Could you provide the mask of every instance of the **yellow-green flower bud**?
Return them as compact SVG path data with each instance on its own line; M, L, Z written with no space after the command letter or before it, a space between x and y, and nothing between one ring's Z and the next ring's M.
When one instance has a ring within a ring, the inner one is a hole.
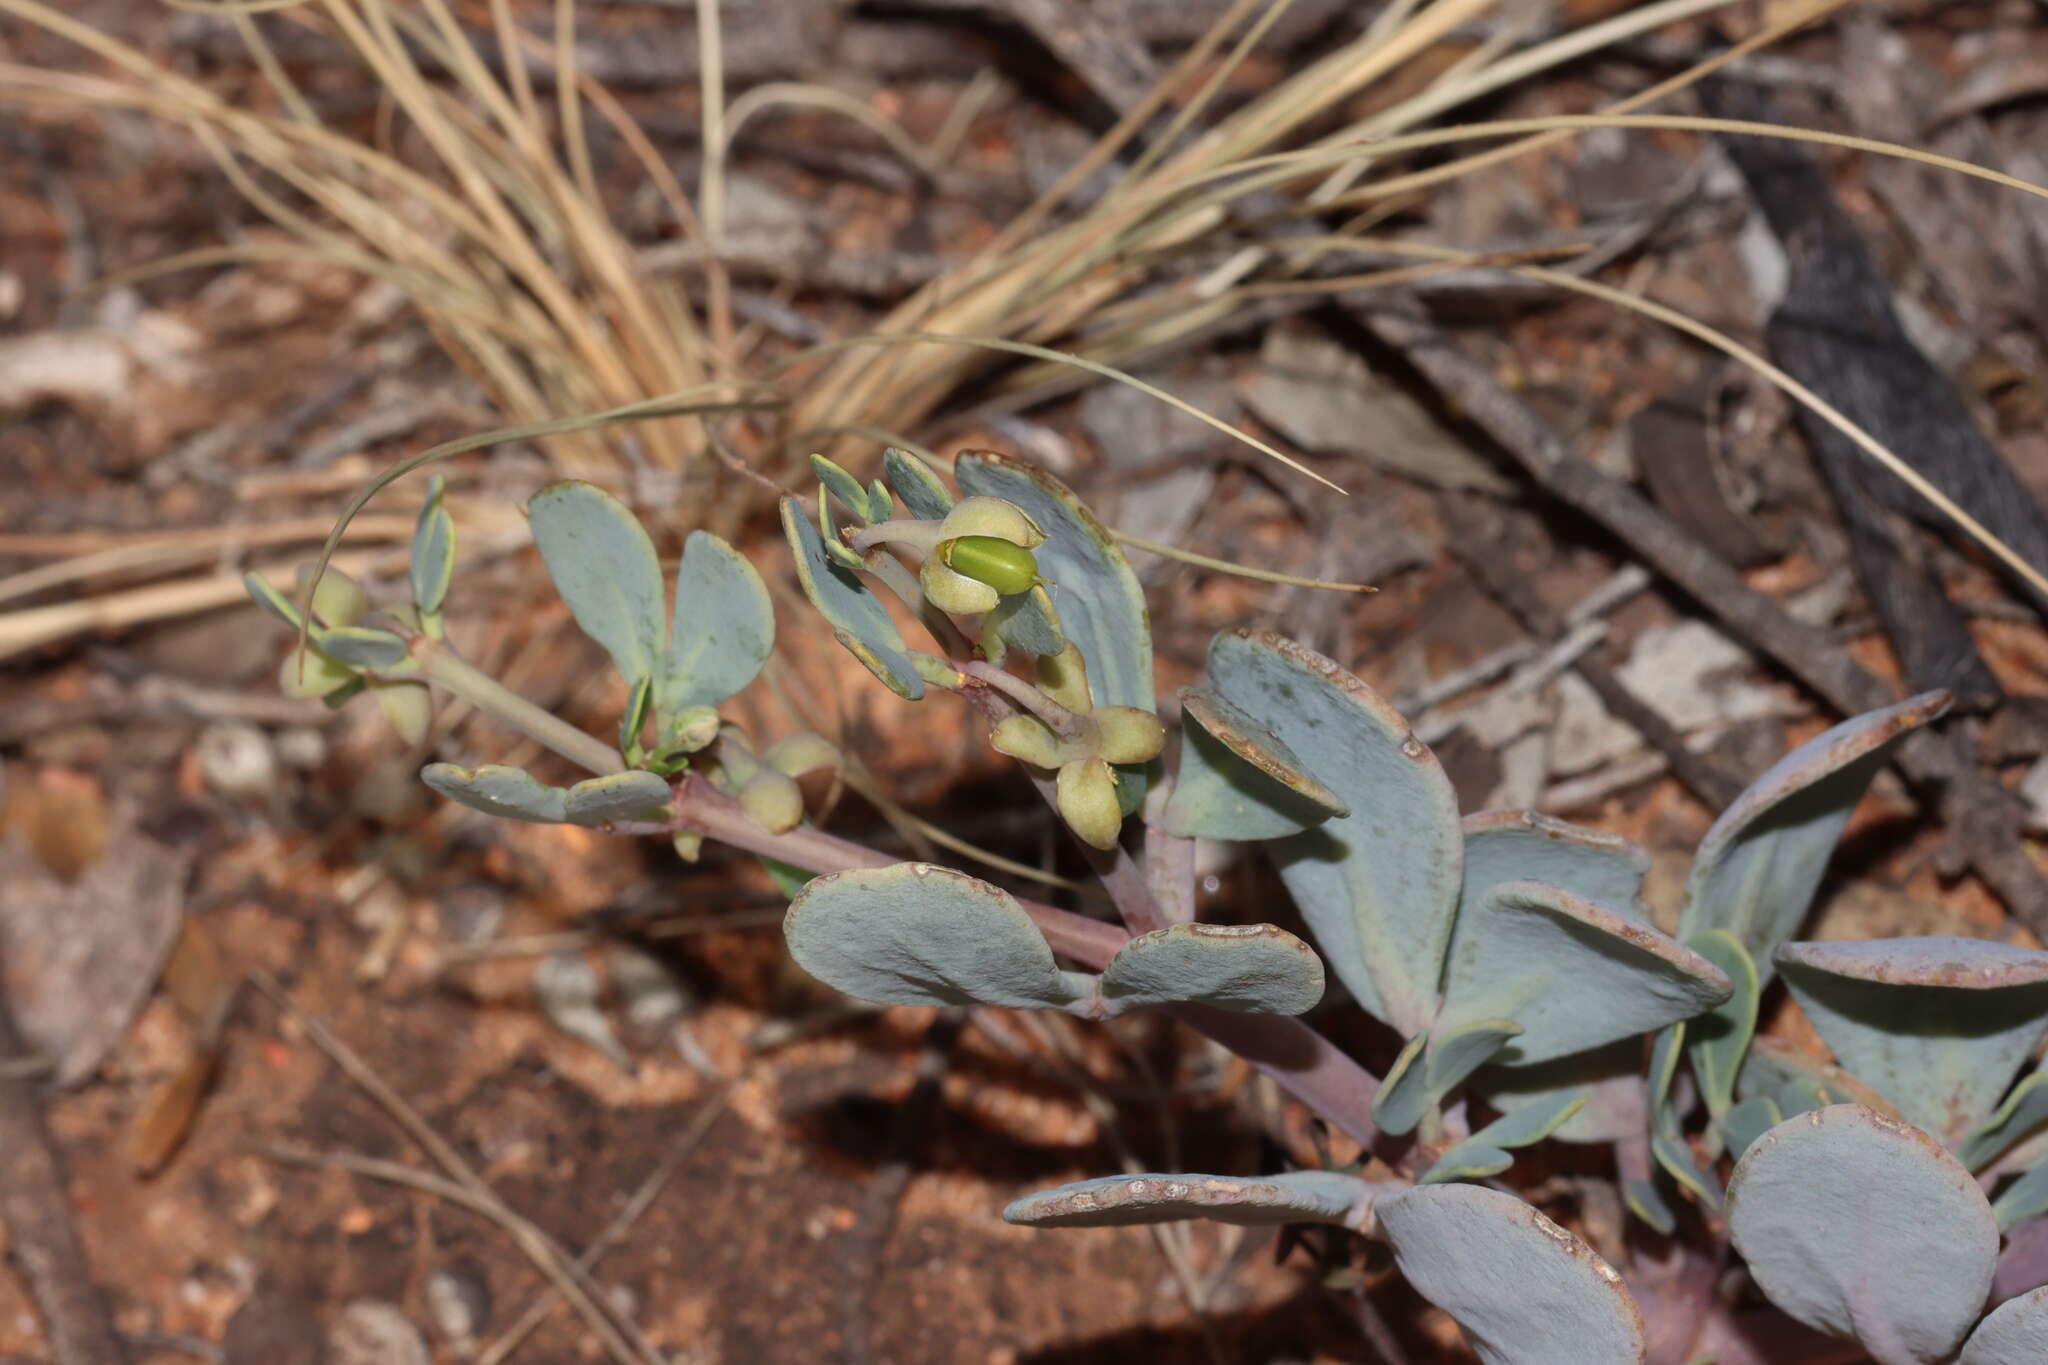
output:
M1045 542L1045 534L1022 509L1003 499L987 496L974 496L963 500L954 506L940 523L939 536L942 541L962 537L987 537L999 539L1028 550Z
M1044 722L1035 716L1015 715L1004 719L995 726L991 736L991 744L998 752L1042 768L1057 768L1083 755L1071 742L1062 739Z
M694 753L706 747L719 736L721 720L714 707L699 705L686 708L672 718L662 747L671 752Z
M314 591L312 605L315 618L329 627L353 626L362 620L371 609L365 590L350 575L330 566L322 575ZM298 572L298 588L301 593L313 569L312 565L302 565Z
M999 537L977 535L956 538L940 543L940 557L948 568L992 587L1004 595L1024 593L1039 582L1035 557L1029 549Z
M1129 764L1148 762L1163 750L1165 733L1161 722L1151 713L1132 707L1110 706L1096 709L1092 714L1101 735L1100 755L1110 763Z
M995 587L956 572L947 566L939 554L925 560L919 575L920 586L930 602L941 611L950 615L980 615L992 610L1001 598Z
M1066 709L1079 713L1087 713L1093 710L1092 693L1088 681L1085 660L1078 647L1070 641L1059 654L1040 658L1037 667L1037 683L1040 689Z
M772 833L783 833L799 824L804 814L801 792L793 779L773 769L764 769L748 780L738 793L738 802L749 817Z
M841 755L835 746L821 735L807 731L788 735L772 743L761 757L769 766L792 778L817 770L839 768Z
M1122 819L1117 792L1117 778L1107 762L1099 757L1090 757L1066 764L1059 769L1056 785L1056 803L1061 816L1077 836L1093 847L1106 851L1116 847Z
M704 839L702 832L685 830L676 833L672 841L674 849L683 861L694 864L698 859Z
M280 670L279 679L281 692L294 699L303 700L324 697L350 682L356 675L344 665L318 650L294 648L286 655Z
M424 682L373 682L368 685L387 720L403 742L409 746L418 746L427 738L432 716L429 688Z

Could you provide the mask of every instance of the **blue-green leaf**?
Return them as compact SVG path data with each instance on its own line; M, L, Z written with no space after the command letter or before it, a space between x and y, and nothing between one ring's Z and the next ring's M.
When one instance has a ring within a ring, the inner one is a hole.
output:
M1959 1140L1987 1117L2048 1026L2048 952L1969 938L1933 937L1785 944L1776 954L1790 990L1841 1064L1889 1098L1901 1116L1945 1141Z
M701 530L689 535L677 577L673 617L657 700L658 714L663 720L696 705L716 706L750 685L772 650L775 632L773 612L767 588L750 562L722 539Z
M422 769L421 779L441 795L476 810L498 817L537 823L559 823L566 820L567 791L543 784L521 769L499 765L485 765L471 770L447 763L433 763Z
M1753 1142L1766 1131L1784 1120L1784 1116L1770 1097L1758 1096L1732 1105L1716 1122L1729 1156L1739 1160Z
M1836 1103L1855 1103L1896 1119L1900 1116L1890 1100L1842 1068L1817 1059L1795 1045L1767 1034L1754 1038L1738 1076L1736 1093L1739 1099L1762 1097L1774 1099L1786 1119L1806 1110ZM1787 1103L1793 1092L1811 1098L1811 1103Z
M568 822L595 827L626 820L654 820L662 817L672 796L669 783L655 773L632 770L592 778L576 783L567 790L564 814Z
M1733 995L1691 1025L1688 1042L1693 1070L1710 1113L1717 1116L1732 1105L1735 1083L1755 1029L1761 985L1759 970L1739 941L1724 929L1709 929L1687 941L1687 946L1721 969L1734 986Z
M1038 657L1054 656L1066 648L1067 641L1062 631L1050 595L1042 585L1035 585L1026 592L999 597L997 606L984 616L980 646L989 662L1000 668L1010 646Z
M1357 1230L1369 1223L1374 1195L1385 1187L1334 1171L1300 1171L1247 1178L1191 1173L1151 1173L1094 1178L1035 1192L1009 1203L1001 1215L1008 1223L1037 1227L1096 1227L1160 1223L1197 1218L1248 1226L1306 1223L1325 1223Z
M1042 471L994 452L963 452L955 461L954 476L965 495L999 497L1020 507L1046 534L1047 540L1035 550L1040 575L1054 585L1049 589L1063 635L1081 648L1096 706L1121 705L1154 711L1155 700L1149 620L1139 582L1112 536L1062 483Z
M1952 700L1947 692L1931 692L1839 724L1786 755L1740 795L1710 828L1694 857L1678 934L1687 940L1716 927L1730 932L1752 957L1766 986L1772 977L1772 950L1799 929L1842 829L1869 783L1910 731L1944 714Z
M313 637L321 652L340 662L359 669L389 669L407 661L408 655L405 639L391 632L369 627L348 626L328 629L315 628Z
M871 524L887 514L886 506L880 516L873 514L868 492L855 478L838 465L822 456L814 453L810 457L811 466L823 489L852 515L864 524Z
M1305 767L1279 737L1247 713L1205 688L1190 686L1180 689L1184 719L1180 769L1162 819L1162 828L1175 835L1237 841L1269 840L1297 833L1349 812L1343 801Z
M1520 1026L1505 1018L1474 1021L1431 1039L1426 1070L1428 1092L1432 1098L1440 1098L1461 1083L1475 1070L1489 1061L1522 1031Z
M2024 1222L2048 1212L2048 1159L2034 1166L2000 1193L1992 1208L1999 1230L2004 1233Z
M1100 993L1107 1016L1137 1007L1192 1000L1225 1010L1299 1015L1320 1001L1324 987L1322 964L1306 943L1272 924L1220 925L1195 922L1177 924L1130 939L1115 954L1101 972Z
M1423 1054L1428 1041L1428 1035L1418 1034L1404 1046L1374 1096L1371 1107L1372 1120L1382 1131L1395 1135L1406 1134L1414 1129L1429 1103Z
M1228 631L1213 639L1209 656L1209 690L1268 730L1292 753L1329 756L1318 776L1348 813L1269 845L1269 851L1331 968L1367 1011L1410 1036L1428 1031L1437 1016L1439 984L1457 905L1462 858L1455 796L1439 762L1392 707L1355 677L1317 653L1275 635Z
M1671 1236L1676 1230L1676 1214L1653 1181L1634 1177L1623 1180L1622 1191L1625 1207L1645 1224L1664 1236Z
M1450 1030L1481 1019L1512 1018L1525 1030L1506 1048L1505 1061L1536 1062L1589 1049L1694 1016L1727 998L1733 987L1719 969L1687 948L1633 918L1541 882L1520 881L1497 885L1471 911L1475 922L1460 933L1446 972L1446 1001L1438 1030Z
M1957 1365L2039 1365L2048 1339L2048 1286L2043 1286L2008 1300L1983 1319L1972 1333L1957 1360Z
M1631 1038L1545 1062L1523 1065L1486 1067L1472 1078L1472 1088L1503 1112L1550 1101L1563 1094L1586 1093L1587 1103L1552 1135L1556 1140L1583 1143L1610 1143L1643 1133L1649 1120L1640 1038Z
M914 518L927 521L942 520L955 504L955 498L933 470L919 457L896 447L887 447L883 455L884 469L889 484Z
M1513 1154L1500 1147L1484 1143L1476 1138L1455 1144L1444 1152L1417 1180L1422 1185L1455 1181L1484 1179L1507 1170L1513 1165Z
M1515 1196L1474 1184L1429 1184L1380 1198L1374 1203L1377 1226L1392 1248L1400 1270L1417 1292L1455 1319L1483 1365L1627 1365L1645 1360L1647 1348L1642 1317L1616 1273L1584 1241Z
M552 485L535 494L527 506L532 534L552 579L580 628L603 647L628 683L657 676L665 636L665 594L659 559L652 540L632 512L610 494L592 484L570 481Z
M244 574L244 585L252 600L296 632L303 627L304 619L296 605L258 572L250 571Z
M445 506L445 480L436 474L431 481L417 521L410 555L410 578L414 603L423 615L431 617L441 611L455 566L455 530L452 518Z
M1726 1198L1730 1234L1762 1290L1781 1310L1816 1330L1855 1338L1882 1364L1948 1361L1975 1322L1990 1289L2000 1239L1990 1206L1971 1174L1924 1132L1856 1105L1836 1105L1787 1120L1756 1139L1736 1166Z
M1524 1147L1552 1136L1586 1105L1590 1094L1586 1090L1557 1095L1519 1109L1509 1111L1472 1135L1472 1141L1510 1149Z
M794 498L784 498L781 504L783 527L794 554L799 579L808 598L834 630L836 639L891 690L912 701L923 697L925 686L898 629L881 602L854 573L829 559L823 541Z
M1475 905L1492 887L1511 880L1539 880L1647 922L1649 917L1640 900L1640 889L1650 864L1649 852L1626 838L1524 810L1492 810L1469 815L1462 820L1464 870L1460 900L1461 910Z
M805 971L848 995L877 1004L956 1005L978 1003L1019 1008L1062 1008L1083 1000L1093 992L1093 977L1059 970L1043 936L1017 902L1003 890L956 871L928 864L906 863L815 878L791 903L783 928L792 957Z
M1978 1171L2023 1139L2048 1125L2048 1071L2037 1070L2015 1087L1992 1115L1956 1147L1957 1157L1970 1169Z
M1696 1199L1711 1208L1719 1208L1722 1202L1722 1194L1718 1182L1711 1173L1701 1170L1695 1161L1691 1149L1682 1137L1672 1132L1653 1132L1650 1139L1651 1151L1655 1160L1679 1185L1693 1194Z

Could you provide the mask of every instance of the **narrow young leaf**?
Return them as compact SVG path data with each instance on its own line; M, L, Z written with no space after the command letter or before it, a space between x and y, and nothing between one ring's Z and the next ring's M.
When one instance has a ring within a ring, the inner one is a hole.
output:
M1789 753L1744 791L1714 823L1699 846L1688 881L1678 934L1687 940L1716 927L1728 931L1749 953L1765 986L1772 979L1772 950L1799 930L1839 835L1866 788L1898 743L1913 730L1943 715L1952 700L1947 692L1931 692L1843 722Z
M792 957L807 972L848 995L877 1004L956 1005L978 1003L1019 1008L1063 1008L1091 995L1095 979L1085 974L1060 971L1040 931L1007 892L964 874L930 864L907 863L822 876L810 882L791 903L783 926Z
M252 600L265 609L294 631L301 630L305 620L294 602L287 598L260 573L249 571L244 574L244 585Z
M552 580L580 628L603 647L628 683L657 676L665 632L665 595L659 560L654 544L633 513L610 494L592 484L568 480L542 489L527 504L531 531Z
M1477 1020L1432 1038L1426 1070L1428 1092L1432 1098L1440 1098L1461 1083L1475 1070L1495 1057L1522 1030L1510 1019Z
M1990 1205L1970 1173L1923 1131L1855 1105L1835 1105L1782 1122L1754 1141L1735 1168L1726 1200L1730 1234L1762 1290L1780 1309L1817 1330L1856 1339L1883 1365L1947 1361L1976 1321L1991 1285L2000 1239Z
M1482 1180L1511 1168L1514 1159L1512 1153L1502 1148L1482 1142L1476 1138L1452 1145L1417 1180L1422 1185L1465 1180Z
M1691 1150L1682 1137L1672 1132L1653 1132L1650 1139L1651 1151L1655 1160L1676 1182L1709 1208L1720 1208L1722 1195L1718 1182L1711 1173L1701 1170L1695 1161Z
M2048 1126L2048 1071L2037 1070L2019 1083L1985 1122L1980 1125L1955 1149L1959 1160L1973 1171L1980 1170L2024 1138Z
M953 495L933 471L917 456L895 447L887 447L883 454L884 469L889 484L914 518L929 521L942 520L956 503Z
M1629 1212L1661 1235L1671 1236L1676 1230L1676 1214L1653 1181L1637 1178L1624 1179L1622 1190L1624 1203Z
M775 635L774 617L768 591L754 566L728 543L706 532L696 531L688 537L677 577L673 616L657 697L658 715L669 718L693 706L718 706L753 682L772 649Z
M2000 1193L1992 1208L1999 1232L2006 1232L2024 1222L2048 1212L2048 1160L2043 1160Z
M1191 1000L1225 1010L1299 1015L1320 1001L1324 987L1323 966L1313 951L1299 939L1274 925L1218 925L1195 922L1178 924L1133 938L1117 951L1101 972L1100 993L1107 1015L1142 1006Z
M1556 1140L1583 1143L1612 1143L1644 1132L1650 1120L1641 1040L1634 1037L1534 1065L1490 1065L1474 1075L1470 1087L1503 1112L1551 1101L1561 1095L1584 1092L1588 1103L1552 1135Z
M1715 928L1694 936L1686 945L1721 969L1734 986L1734 994L1690 1025L1688 1043L1693 1070L1710 1113L1717 1116L1732 1106L1736 1079L1755 1029L1761 985L1759 971L1740 942L1726 930Z
M1373 1098L1371 1109L1373 1121L1384 1132L1400 1136L1414 1130L1429 1102L1423 1053L1428 1041L1428 1035L1418 1034L1403 1047Z
M430 481L427 496L419 515L411 548L410 577L414 603L423 615L431 617L441 611L454 571L456 547L454 522L445 505L445 479L436 474Z
M1784 1117L1776 1103L1769 1097L1759 1096L1732 1105L1716 1122L1730 1157L1739 1160L1751 1144L1766 1131L1783 1121Z
M499 765L485 765L471 770L447 763L433 763L422 769L421 779L444 797L492 816L537 823L560 823L566 820L567 791L543 784L521 769Z
M1246 1226L1266 1226L1297 1223L1321 1223L1361 1230L1370 1224L1373 1198L1383 1187L1334 1171L1300 1171L1249 1178L1187 1173L1151 1173L1094 1178L1039 1191L1015 1200L1002 1211L1005 1222L1032 1227L1096 1227L1159 1223L1198 1218Z
M835 638L891 690L911 701L923 698L925 686L896 626L883 605L854 573L828 558L823 541L794 498L785 498L780 505L784 530L795 557L799 579L808 598L834 630Z
M390 632L369 627L349 626L314 630L313 637L319 649L337 661L359 669L388 669L405 662L408 656L405 640Z
M881 518L871 515L868 492L854 477L834 462L814 453L810 457L811 466L823 489L854 517L864 524L869 524Z
M1647 1345L1642 1317L1618 1276L1584 1241L1515 1196L1473 1184L1429 1184L1378 1199L1375 1205L1377 1222L1408 1282L1424 1297L1455 1319L1483 1365L1627 1365L1645 1360Z
M1586 1091L1551 1097L1541 1102L1508 1112L1472 1135L1472 1140L1510 1149L1524 1147L1552 1136L1586 1105L1589 1096Z

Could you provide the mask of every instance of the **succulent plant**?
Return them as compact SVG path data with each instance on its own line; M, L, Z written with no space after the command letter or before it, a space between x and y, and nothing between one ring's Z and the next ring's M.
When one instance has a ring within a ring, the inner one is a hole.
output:
M1021 1196L1002 1212L1012 1223L1060 1229L1200 1218L1249 1225L1314 1225L1383 1242L1408 1283L1455 1319L1484 1362L1680 1361L1749 1340L1712 1289L1733 1249L1763 1297L1800 1325L1853 1340L1880 1362L2048 1360L2048 1299L2000 1274L2001 1235L2048 1211L2048 1071L2013 1081L2048 1031L2048 953L1964 939L1793 942L1851 810L1894 746L1947 707L1938 693L1849 720L1787 754L1717 819L1694 857L1676 935L1658 930L1640 898L1649 857L1628 840L1526 811L1460 812L1442 765L1389 704L1337 663L1276 634L1227 630L1212 641L1205 679L1184 689L1170 778L1143 595L1115 540L1058 480L1008 456L968 451L954 463L957 493L918 457L892 448L871 484L818 457L816 511L785 497L781 520L803 592L840 644L904 700L956 693L983 714L994 749L1022 762L1100 872L1123 927L1031 902L943 865L888 862L808 824L796 777L839 760L822 737L797 732L760 745L717 711L769 657L775 626L762 580L736 550L701 532L687 540L670 607L653 540L620 502L589 484L554 484L529 505L536 544L575 620L618 667L625 697L617 749L531 706L460 661L441 630L455 543L437 483L419 520L409 605L373 612L359 588L328 576L298 606L258 580L250 590L306 639L287 663L287 686L338 700L361 690L439 686L524 730L592 775L561 787L514 768L431 763L421 774L441 794L490 815L668 836L686 858L708 837L760 854L791 895L784 936L796 964L843 993L875 1004L1058 1010L1090 1021L1161 1010L1239 1053L1362 1147L1357 1161L1266 1173L1143 1172L1084 1180ZM1635 1260L1633 1289L1587 1242L1491 1181L1543 1140L1612 1145L1617 1199L1671 1250ZM1278 925L1197 922L1188 840L1261 844L1321 953ZM1392 1066L1376 1079L1303 1019L1327 1009L1325 967L1347 997L1396 1035ZM1755 1032L1763 1001L1779 977L1835 1055L1831 1063ZM893 594L930 639L911 645L884 597Z

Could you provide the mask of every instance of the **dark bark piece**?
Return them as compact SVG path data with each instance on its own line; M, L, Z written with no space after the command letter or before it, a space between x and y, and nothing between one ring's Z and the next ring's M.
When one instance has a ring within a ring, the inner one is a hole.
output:
M1888 687L1841 650L1743 581L1740 575L1625 484L1573 455L1561 436L1439 330L1410 295L1390 290L1356 308L1356 317L1382 341L1398 349L1469 421L1492 437L1551 495L1603 525L1645 562L1703 605L1738 637L1765 654L1844 716L1878 708L1897 700ZM1938 788L1946 830L1962 861L1975 870L2015 915L2038 933L2048 933L2048 880L2034 864L2022 838L2024 810L2015 796L1976 769L1968 736L1920 732L1900 747L1899 762L1914 782Z
M1027 29L1087 83L1093 92L1120 115L1127 112L1143 98L1160 75L1147 49L1115 5L1090 6L1067 0L999 0L999 8Z
M1630 445L1643 478L1657 504L1724 559L1741 569L1774 559L1780 552L1732 499L1713 433L1713 421L1722 382L1717 371L1673 393L1661 396L1630 420Z
M2027 496L1995 449L1983 438L1955 390L1914 345L1897 317L1890 293L1857 229L1837 205L1825 177L1804 149L1770 139L1737 137L1723 142L1785 250L1791 267L1786 293L1768 321L1767 338L1774 357L1785 369L1905 458L1951 496L1973 488L1980 499ZM1894 514L1925 515L1919 498L1894 478L1874 469L1867 454L1802 404L1795 413L1843 518L1856 571L1914 689L1950 688L1964 710L1994 705L2003 693L1975 646L1964 615L1949 599L1914 535ZM1724 116L1771 122L1775 108L1754 86L1712 81L1702 95L1709 109Z
M114 1332L108 1308L91 1273L72 1215L66 1179L52 1144L36 1082L0 1069L0 1191L0 1213L6 1223L8 1256L26 1284L40 1314L52 1359L62 1365L125 1365L128 1355ZM18 1064L29 1056L5 1000L0 998L0 1061Z

